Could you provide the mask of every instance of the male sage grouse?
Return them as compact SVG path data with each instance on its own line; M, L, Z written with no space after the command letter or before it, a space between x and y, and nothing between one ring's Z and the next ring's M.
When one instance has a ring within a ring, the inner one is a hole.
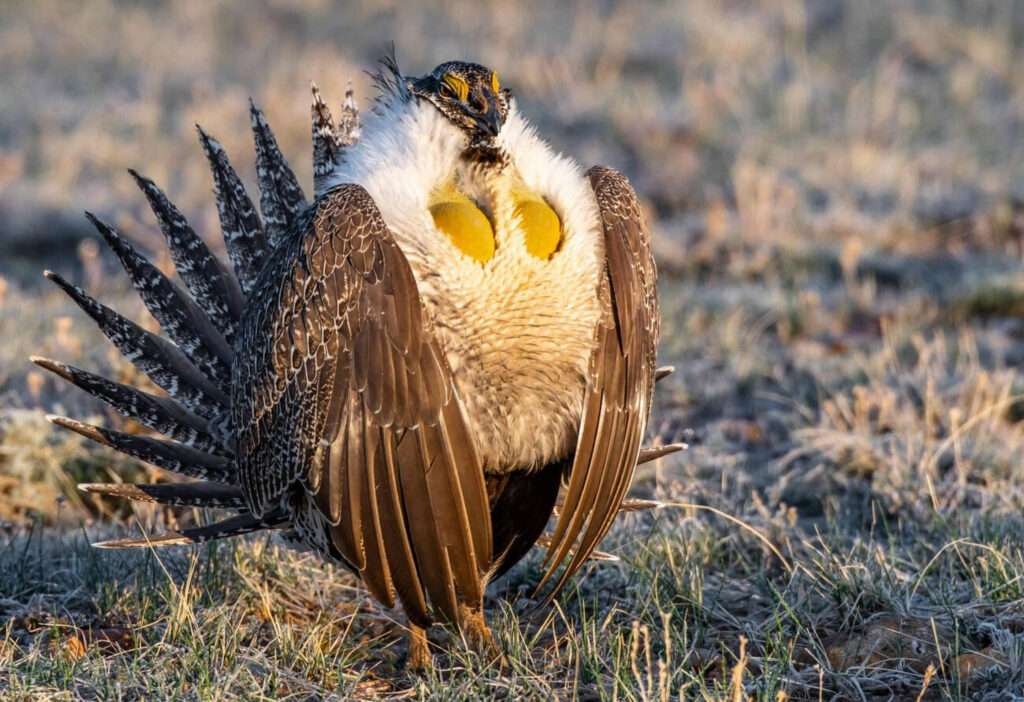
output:
M159 223L184 288L168 279L110 226L88 215L118 257L167 338L150 333L52 272L46 274L86 312L126 357L168 394L154 395L49 359L32 359L167 439L123 433L60 417L50 419L66 428L195 481L139 485L82 485L86 491L174 505L225 508L238 513L224 521L167 535L97 544L109 548L193 543L267 529L288 529L298 540L357 573L373 596L389 608L400 602L411 626L410 664L429 664L425 629L437 618L455 624L486 650L494 646L482 610L484 588L540 542L548 548L540 588L555 576L550 599L592 554L621 508L637 463L678 448L641 449L655 381L659 315L649 234L631 186L618 171L596 166L585 173L538 138L493 70L471 63L449 61L421 78L403 76L390 58L376 76L381 97L362 129L350 95L337 128L314 87L313 122L316 198L308 203L259 109L251 107L262 219L219 143L200 129L199 138L209 162L230 268L217 259L155 183L133 172ZM541 536L554 513L553 531Z

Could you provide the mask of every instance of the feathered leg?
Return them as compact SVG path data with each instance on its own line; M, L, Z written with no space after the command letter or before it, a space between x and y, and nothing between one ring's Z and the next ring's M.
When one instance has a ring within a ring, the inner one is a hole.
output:
M429 649L429 644L427 634L425 629L414 624L410 623L408 639L408 652L406 666L412 671L424 671L429 670L432 666L432 655Z
M502 652L496 642L492 632L487 623L482 609L472 609L464 605L460 605L460 628L465 635L469 644L481 655L492 661L497 661L501 666L505 666L505 660Z

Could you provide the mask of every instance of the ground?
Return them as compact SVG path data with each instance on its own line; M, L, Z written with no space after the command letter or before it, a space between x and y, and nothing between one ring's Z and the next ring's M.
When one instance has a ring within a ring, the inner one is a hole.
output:
M280 0L241 4L119 2L75 4L46 0L0 7L0 331L0 699L615 699L619 700L944 699L1010 700L1024 689L1024 376L1024 50L1024 2L802 0L663 3L478 3L464 0L407 9L402 3ZM621 561L593 563L551 609L533 609L539 553L491 588L488 606L508 662L503 668L482 660L444 630L432 674L406 674L400 621L370 602L353 578L270 537L180 550L109 552L88 548L91 540L208 517L83 501L75 482L156 472L50 428L43 412L121 421L26 363L33 352L137 380L74 307L41 282L40 269L55 267L138 320L146 318L78 211L87 208L113 220L133 240L159 253L159 236L124 167L136 167L160 183L213 243L217 221L191 124L199 122L221 140L252 183L247 96L265 109L298 173L309 174L308 81L315 80L335 106L350 79L363 99L372 94L362 73L393 39L402 65L415 74L453 57L476 59L495 68L551 143L586 163L607 163L628 173L645 203L656 238L664 328L660 359L678 370L659 385L649 442L687 441L689 450L641 468L633 494L664 500L664 509L623 516L602 547Z

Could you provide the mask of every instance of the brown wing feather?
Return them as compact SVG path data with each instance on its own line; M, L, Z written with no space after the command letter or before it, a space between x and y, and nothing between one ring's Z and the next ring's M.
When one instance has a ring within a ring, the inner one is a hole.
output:
M240 430L241 470L247 502L256 515L283 505L317 512L295 520L302 528L321 530L306 538L327 548L359 572L371 593L389 607L399 598L414 624L427 625L431 608L454 621L463 605L474 611L482 606L484 579L491 566L491 531L483 472L441 349L425 324L414 275L367 192L351 184L327 193L302 222L306 235L283 241L257 286L256 309L243 323L244 338L235 372L235 421ZM304 490L311 499L289 499Z
M565 501L554 530L545 564L547 568L538 589L554 576L562 564L569 559L548 596L553 598L586 560L609 529L630 485L647 422L653 388L659 323L655 268L648 234L635 193L624 176L610 169L595 166L587 174L596 196L604 232L606 269L600 292L606 311L597 331L583 413Z

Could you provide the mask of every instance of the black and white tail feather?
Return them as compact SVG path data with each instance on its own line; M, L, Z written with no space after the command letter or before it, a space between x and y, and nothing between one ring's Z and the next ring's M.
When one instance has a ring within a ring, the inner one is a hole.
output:
M221 522L150 538L125 539L94 544L103 548L121 548L196 543L263 530L290 527L283 514L258 518L248 511L239 481L230 403L231 369L237 328L248 296L270 252L294 230L293 224L309 206L296 177L283 155L263 113L251 102L250 115L254 137L259 194L259 213L219 142L197 126L200 142L211 167L217 209L230 267L217 258L177 208L151 179L129 171L148 201L164 237L181 284L171 280L112 227L90 213L86 214L120 261L146 307L160 325L162 336L148 331L90 296L87 292L49 271L45 274L91 317L116 348L167 395L155 395L49 358L33 357L32 362L64 379L165 438L129 434L59 416L47 417L55 424L134 457L193 480L188 482L132 485L120 483L79 485L84 492L175 506L228 509L237 513ZM312 124L315 196L321 195L326 180L341 163L345 149L359 139L359 114L350 88L337 127L317 88L313 85Z
M293 526L283 512L258 517L250 513L240 484L230 406L232 361L239 322L251 291L271 250L300 228L294 226L309 205L261 110L250 104L260 198L258 211L220 143L197 126L200 142L211 167L215 198L230 266L218 259L155 182L130 170L153 211L182 285L168 278L111 226L90 213L86 215L119 259L149 312L159 322L163 336L151 333L52 272L45 272L99 327L120 352L167 395L152 394L49 358L32 357L33 362L108 404L113 409L165 438L129 434L59 416L48 417L53 423L116 450L193 480L158 484L91 483L78 485L83 492L180 507L220 508L235 511L235 515L216 523L153 537L115 540L93 544L105 548L132 548L197 543L269 529L288 529ZM319 198L347 150L360 136L359 114L351 88L347 91L337 124L313 84L312 121L314 196ZM402 97L405 85L392 57L373 78L382 94ZM638 463L654 460L682 448L681 443L641 450ZM631 501L623 505L623 512L660 507L657 501ZM673 371L669 366L656 371L658 381Z

